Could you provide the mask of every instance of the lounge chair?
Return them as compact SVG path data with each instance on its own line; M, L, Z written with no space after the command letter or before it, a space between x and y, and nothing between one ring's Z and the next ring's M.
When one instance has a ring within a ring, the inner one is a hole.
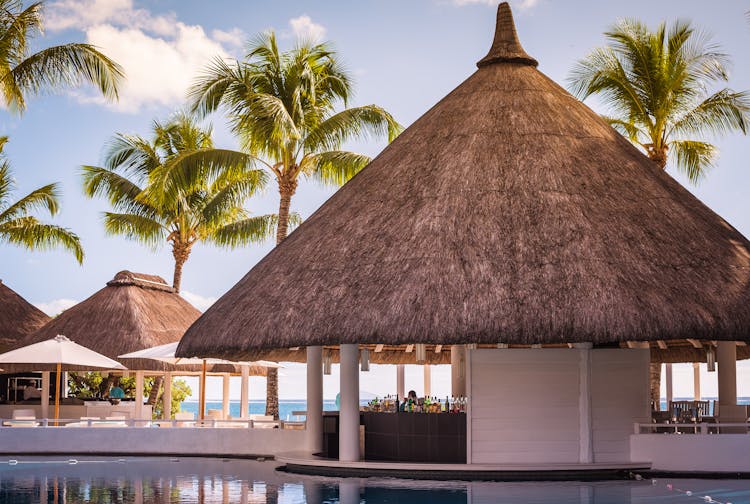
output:
M12 420L3 422L3 426L16 427L36 427L40 425L36 420L36 414L34 409L15 409L12 414Z

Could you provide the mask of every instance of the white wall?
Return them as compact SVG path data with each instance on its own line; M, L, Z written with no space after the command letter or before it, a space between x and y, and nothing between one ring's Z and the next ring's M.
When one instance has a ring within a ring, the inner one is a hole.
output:
M697 435L693 434L678 435L661 434L632 434L630 438L631 458L633 462L651 461L653 470L669 471L704 472L708 471L725 472L750 472L750 435L742 434Z
M578 390L579 376L578 367L579 351L566 349L515 349L487 350L471 350L470 369L471 426L471 463L494 463L577 462L579 455Z
M216 456L242 456L269 455L298 450L305 442L305 430L219 428L70 428L25 428L5 427L0 429L0 454L38 454L171 455Z
M629 438L633 431L633 422L650 422L649 381L649 351L641 349L602 349L592 351L592 418L594 457L595 462L620 462L629 460L630 443Z
M469 421L471 462L504 464L523 463L577 463L580 459L579 403L580 397L580 359L581 349L481 349L472 351L469 361L471 409ZM648 351L636 349L591 350L591 389L594 462L630 462L630 436L634 422L648 421Z

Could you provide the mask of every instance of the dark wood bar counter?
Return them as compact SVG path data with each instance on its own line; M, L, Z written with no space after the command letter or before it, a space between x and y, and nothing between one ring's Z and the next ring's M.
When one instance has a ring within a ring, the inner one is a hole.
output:
M364 427L364 459L372 461L416 462L435 463L466 463L466 413L389 413L361 412L359 421ZM325 412L323 426L323 457L338 458L338 412Z

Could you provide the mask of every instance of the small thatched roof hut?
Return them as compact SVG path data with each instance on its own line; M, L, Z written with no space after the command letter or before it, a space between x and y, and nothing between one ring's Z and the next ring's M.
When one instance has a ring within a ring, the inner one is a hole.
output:
M20 341L27 335L36 330L50 320L50 317L28 302L14 291L8 287L0 279L0 352L4 352L18 346Z
M119 355L179 340L187 329L199 316L200 312L183 298L159 276L121 271L98 292L67 310L23 340L24 345L53 338L59 334L65 335L77 343L117 360ZM173 366L148 359L128 359L121 362L130 369L147 370L186 370L185 366Z
M239 356L254 349L349 343L410 344L509 343L514 344L584 342L608 344L632 340L750 340L750 242L634 147L594 112L537 69L537 63L519 44L508 4L500 5L495 38L489 53L478 62L478 70L414 123L199 318L182 339L178 355Z

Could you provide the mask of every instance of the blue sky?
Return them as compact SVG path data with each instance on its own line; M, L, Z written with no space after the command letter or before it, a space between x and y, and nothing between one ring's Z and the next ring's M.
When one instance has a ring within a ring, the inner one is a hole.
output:
M103 104L89 88L31 99L28 110L20 119L0 110L3 134L11 135L6 151L14 168L19 195L54 180L62 183L63 209L56 221L80 234L88 257L81 268L70 255L57 252L35 253L0 244L0 278L27 299L53 313L91 295L123 268L172 278L171 253L166 247L154 252L138 244L105 235L99 218L106 204L83 198L78 171L81 164L99 164L104 143L116 132L147 134L152 120L166 117L182 105L187 84L212 55L239 56L246 38L273 27L286 45L292 44L296 35L318 36L334 42L357 81L355 104L375 103L386 108L407 126L474 71L476 63L488 50L493 32L496 2L489 0L372 0L311 2L307 1L63 0L47 2L47 32L37 42L44 46L73 41L92 42L123 65L130 76L119 104ZM746 51L750 44L750 24L743 13L750 9L750 1L724 0L711 2L679 0L611 2L600 1L520 0L512 3L520 38L528 53L540 61L539 69L563 85L573 63L603 41L602 32L620 17L634 17L653 25L662 20L690 19L710 33L734 59L730 87L750 90L750 64ZM734 136L717 141L722 153L718 166L697 188L671 172L697 196L746 235L750 235L750 202L746 195L750 174L746 165L747 137ZM269 244L231 251L197 245L186 266L182 284L185 297L203 309L240 279L273 246ZM293 201L293 208L306 217L331 195L331 190L304 181ZM249 205L255 214L275 211L278 197L272 187ZM211 118L219 147L237 147L219 115ZM282 382L282 396L298 397L299 372L290 367L288 391ZM384 145L380 142L362 142L351 147L375 156ZM743 372L739 391L750 395L749 376ZM677 384L689 395L692 383L679 378ZM433 374L444 385L444 370Z

